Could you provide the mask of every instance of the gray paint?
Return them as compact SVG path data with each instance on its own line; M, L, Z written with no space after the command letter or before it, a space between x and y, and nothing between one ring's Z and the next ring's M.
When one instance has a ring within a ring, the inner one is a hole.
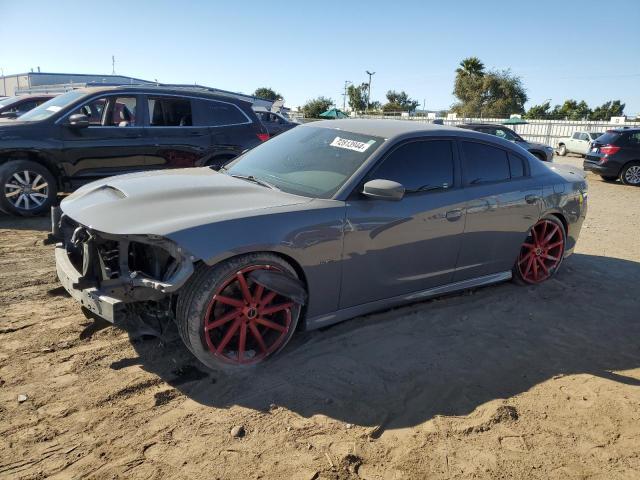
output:
M346 185L330 200L312 199L276 191L203 168L144 173L115 177L85 186L63 201L61 207L65 215L98 231L113 234L155 235L169 239L194 258L211 265L243 253L266 251L282 254L300 268L308 289L307 328L314 328L370 311L421 298L432 293L505 279L531 226L544 214L559 213L568 221L568 255L572 251L586 212L584 177L571 169L545 164L509 142L472 131L413 122L365 120L314 121L313 127L322 127L380 136L387 139ZM369 199L354 191L371 167L401 140L423 138L472 138L516 152L527 157L531 177L502 183L461 188L459 175L452 189L405 196L401 201Z

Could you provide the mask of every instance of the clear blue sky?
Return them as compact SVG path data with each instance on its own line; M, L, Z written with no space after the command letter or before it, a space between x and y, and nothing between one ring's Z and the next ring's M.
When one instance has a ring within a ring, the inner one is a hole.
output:
M387 89L402 89L431 109L445 108L453 103L452 89L455 69L462 58L477 55L488 68L509 69L522 78L532 105L550 98L556 104L570 97L593 105L618 98L627 103L626 114L640 114L640 0L594 1L494 1L490 0L412 1L275 1L130 1L0 0L0 65L6 73L21 73L40 66L43 72L111 73L111 55L116 55L116 73L174 83L197 83L249 93L261 86L269 86L283 94L288 105L296 106L317 95L329 96L341 106L344 81L365 82L367 69L377 72L372 81L372 99L382 100Z

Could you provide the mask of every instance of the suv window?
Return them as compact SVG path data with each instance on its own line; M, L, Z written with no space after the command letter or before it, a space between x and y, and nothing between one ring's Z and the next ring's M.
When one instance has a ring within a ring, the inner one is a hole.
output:
M107 114L103 125L108 126L128 127L136 125L136 97L110 97L108 100Z
M415 191L432 187L449 187L453 185L454 179L454 172L452 146L452 142L448 140L435 140L431 141L414 141L400 146L384 159L381 165L368 177L395 181L403 185L407 191Z
M244 124L249 123L247 116L235 105L231 103L221 102L213 100L198 100L193 102L194 104L195 125L204 126L220 126Z
M489 182L504 181L510 179L510 170L508 156L505 150L484 144L472 142L462 141L462 149L464 154L463 163L463 168L466 185Z
M191 103L190 99L167 97L149 97L148 102L150 126L193 126L192 116Z
M573 139L578 139L580 138L580 134L579 132L575 132L572 136Z
M84 104L69 115L82 114L88 117L90 126L102 126L102 116L107 100L106 96L102 98L94 99Z
M631 146L636 147L640 146L640 132L634 132L636 133L631 133L627 134L623 140L623 144Z
M579 137L580 140L583 140L588 141L589 139L588 135L585 133L581 133Z

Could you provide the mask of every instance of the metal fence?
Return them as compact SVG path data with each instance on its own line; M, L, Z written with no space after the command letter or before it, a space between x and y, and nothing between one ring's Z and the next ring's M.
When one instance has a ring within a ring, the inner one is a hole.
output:
M630 127L640 127L640 122L612 123L608 121L539 120L526 120L528 124L514 125L507 125L528 141L544 143L557 149L559 139L571 136L575 131L594 132L604 132L613 128ZM403 116L398 113L391 112L377 115L374 114L360 115L356 118L387 119L406 120L429 123L433 123L433 119L429 119L423 116ZM508 118L460 118L452 119L440 118L444 125L455 126L466 123L488 123L503 124ZM307 122L314 119L305 119L303 115L290 113L291 116L302 122Z

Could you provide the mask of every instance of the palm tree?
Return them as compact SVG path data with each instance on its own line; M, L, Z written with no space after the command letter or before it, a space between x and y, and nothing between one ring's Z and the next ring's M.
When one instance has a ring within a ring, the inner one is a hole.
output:
M460 67L456 69L456 73L463 75L467 75L482 76L484 73L484 65L479 58L475 57L470 57L463 59L460 63Z

